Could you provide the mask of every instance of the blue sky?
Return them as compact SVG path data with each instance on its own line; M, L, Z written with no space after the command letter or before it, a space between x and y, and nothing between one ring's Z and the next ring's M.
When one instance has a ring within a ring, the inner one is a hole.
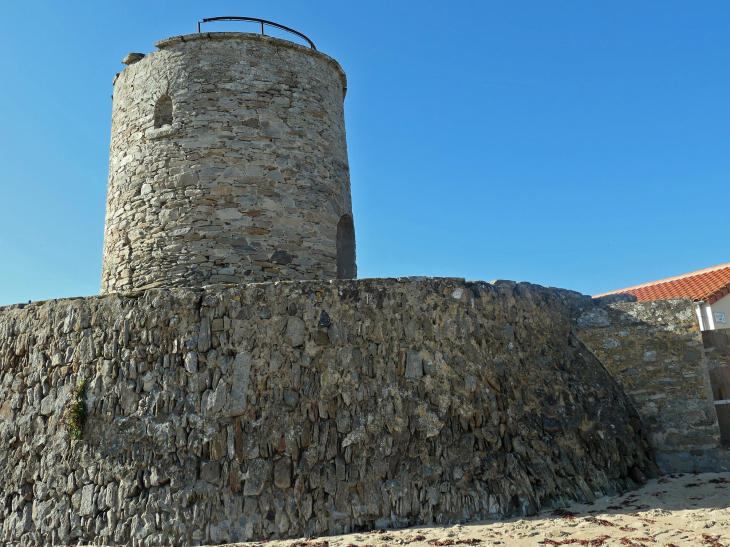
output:
M57 2L28 0L4 5L0 73L0 304L99 293L113 76L123 68L119 61L130 51L149 52L157 39L195 31L198 19L236 14L269 19L305 32L321 50L337 59L348 74L349 88L345 105L360 277L423 275L528 281L593 294L730 262L726 197L730 175L730 70L730 3L718 1L541 1L419 2L253 1ZM209 30L256 30L244 25L222 24Z

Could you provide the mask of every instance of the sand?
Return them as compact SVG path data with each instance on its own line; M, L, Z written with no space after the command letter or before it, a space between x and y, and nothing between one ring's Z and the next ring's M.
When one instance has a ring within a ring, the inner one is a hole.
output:
M565 510L545 510L534 517L446 526L422 526L405 529L368 532L339 536L280 541L254 542L242 545L274 547L395 547L405 545L413 547L434 547L468 545L491 546L512 546L567 545L645 547L704 545L711 547L730 547L730 473L705 473L701 474L674 474L650 481L641 489L624 495L600 498L591 505L576 504Z

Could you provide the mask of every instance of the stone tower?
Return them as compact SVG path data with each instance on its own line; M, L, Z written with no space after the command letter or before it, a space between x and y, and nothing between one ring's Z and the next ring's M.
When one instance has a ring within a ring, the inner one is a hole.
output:
M207 284L356 277L355 246L343 106L347 83L345 73L335 60L315 50L282 40L249 33L198 33L155 42L158 50L145 56L131 54L125 61L130 65L115 79L101 293L156 287L187 287Z

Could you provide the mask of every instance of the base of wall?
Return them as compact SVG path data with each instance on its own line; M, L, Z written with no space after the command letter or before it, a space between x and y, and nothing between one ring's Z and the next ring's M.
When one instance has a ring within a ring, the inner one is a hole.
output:
M717 472L726 472L730 471L730 449L722 447L706 450L692 450L673 453L657 452L655 454L657 464L663 473Z

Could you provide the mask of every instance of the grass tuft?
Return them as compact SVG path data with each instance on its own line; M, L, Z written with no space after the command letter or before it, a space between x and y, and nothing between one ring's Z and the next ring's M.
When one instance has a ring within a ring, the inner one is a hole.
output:
M85 401L85 389L87 384L87 380L83 379L72 392L72 396L68 404L62 421L67 426L71 439L75 441L83 440L83 430L87 415Z

